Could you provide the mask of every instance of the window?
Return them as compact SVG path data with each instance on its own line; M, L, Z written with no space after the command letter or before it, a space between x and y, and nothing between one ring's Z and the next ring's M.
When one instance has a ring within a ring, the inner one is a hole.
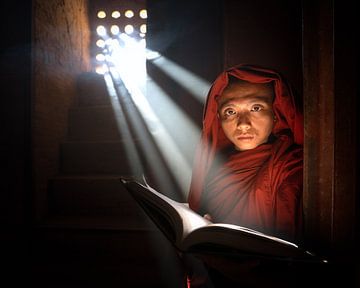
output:
M138 49L133 49L134 45L145 49L146 45L146 30L147 13L145 0L141 1L112 1L106 3L106 7L100 5L104 5L103 1L93 1L91 5L90 18L90 25L92 29L92 39L91 54L94 70L103 75L108 69L109 65L112 65L111 57L116 49L116 46L119 47L125 48L130 45L132 52L138 51Z

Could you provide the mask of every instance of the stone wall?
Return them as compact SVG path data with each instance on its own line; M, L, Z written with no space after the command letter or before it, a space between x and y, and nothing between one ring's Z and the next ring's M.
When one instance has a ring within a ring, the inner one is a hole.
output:
M79 74L90 70L89 44L90 38L90 32L88 20L88 8L86 0L33 0L33 80L32 129L33 161L35 201L34 211L36 211L36 218L42 217L46 213L47 179L57 174L59 169L59 145L66 135L69 108L76 104L76 81Z

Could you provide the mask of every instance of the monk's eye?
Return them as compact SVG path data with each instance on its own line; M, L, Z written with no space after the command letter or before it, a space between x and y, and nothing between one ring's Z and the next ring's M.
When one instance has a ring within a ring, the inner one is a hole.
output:
M225 111L224 109L223 115L226 117L230 117L236 114L236 111L232 109L226 109Z
M251 108L251 112L261 112L259 111L263 110L263 106L261 105L255 105Z

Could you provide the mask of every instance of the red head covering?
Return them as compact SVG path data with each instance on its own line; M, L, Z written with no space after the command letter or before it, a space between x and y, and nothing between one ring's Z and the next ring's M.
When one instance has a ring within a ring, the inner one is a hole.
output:
M303 117L300 109L296 106L296 102L287 82L283 79L281 75L275 71L256 66L242 64L226 70L219 75L213 84L209 92L205 106L203 118L203 128L199 145L196 151L191 186L188 200L191 208L198 212L201 202L201 197L204 188L206 175L209 171L217 151L232 143L226 138L217 115L218 109L216 98L219 96L227 85L229 76L233 76L239 79L254 83L265 83L272 82L274 87L274 92L275 96L273 104L273 111L277 119L272 132L275 136L288 135L292 142L302 145L303 141Z

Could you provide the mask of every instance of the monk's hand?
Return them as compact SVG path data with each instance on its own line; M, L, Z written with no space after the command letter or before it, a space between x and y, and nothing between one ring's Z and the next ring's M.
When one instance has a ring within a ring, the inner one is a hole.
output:
M212 221L212 219L211 215L207 213L208 214L206 214L203 216L206 220L211 221Z

